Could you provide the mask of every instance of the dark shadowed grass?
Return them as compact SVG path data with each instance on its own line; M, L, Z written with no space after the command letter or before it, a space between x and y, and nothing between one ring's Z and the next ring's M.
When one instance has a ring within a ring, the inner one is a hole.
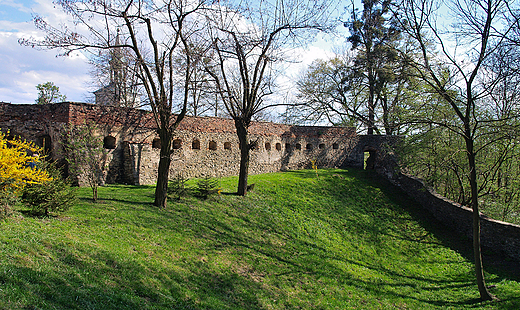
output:
M0 309L468 309L520 309L520 285L506 269L486 273L488 284L497 285L493 291L501 301L480 303L464 239L458 239L433 222L399 191L372 174L356 170L319 170L319 179L312 170L250 176L250 183L256 183L254 190L245 198L221 194L204 201L192 197L176 201L170 200L168 209L153 208L153 186L108 186L99 189L100 202L95 204L89 201L89 189L80 189L81 202L73 210L59 217L40 219L19 215L0 222ZM224 193L234 193L237 178L225 178L220 181Z

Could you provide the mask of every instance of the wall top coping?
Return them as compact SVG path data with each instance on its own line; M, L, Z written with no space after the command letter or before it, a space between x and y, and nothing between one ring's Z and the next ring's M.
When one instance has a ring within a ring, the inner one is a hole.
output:
M76 102L65 102L41 105L37 104L15 104L0 102L0 109L6 119L35 120L50 120L60 122L66 122L78 125L82 124L86 121L92 121L102 127L113 126L118 127L123 126L154 130L156 127L152 112L148 110L123 107L118 107ZM291 125L260 121L251 122L249 130L250 135L265 136L279 136L289 138L304 137L313 138L326 137L330 138L343 136L350 137L357 136L355 128L351 127L305 126ZM186 116L176 130L205 133L236 133L234 121L229 118L206 116L198 117Z
M439 194L432 188L425 183L421 178L405 173L400 173L405 177L411 179L421 184L424 189L429 192L429 194L454 206L461 209L465 210L469 212L473 212L472 208L468 207L469 206L462 205L443 196ZM514 227L520 229L520 225L515 224L494 219L487 216L481 213L480 214L480 219L491 223L495 223L501 225Z

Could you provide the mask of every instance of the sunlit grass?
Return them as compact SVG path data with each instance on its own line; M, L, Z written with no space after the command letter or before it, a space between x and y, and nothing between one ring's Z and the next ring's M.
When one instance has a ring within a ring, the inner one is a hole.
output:
M355 170L318 170L319 177L311 170L250 176L250 183L256 183L255 188L246 198L235 196L237 178L224 178L219 182L224 192L207 200L190 197L178 201L170 200L166 210L153 207L153 186L108 186L99 189L100 203L91 203L89 188L79 189L81 201L72 211L55 218L30 218L21 214L0 222L0 309L299 309L518 309L520 305L520 284L501 273L486 273L487 283L498 286L493 291L501 300L479 304L472 265L465 256L447 246L449 242L437 233L440 229L427 223L415 204L375 175Z

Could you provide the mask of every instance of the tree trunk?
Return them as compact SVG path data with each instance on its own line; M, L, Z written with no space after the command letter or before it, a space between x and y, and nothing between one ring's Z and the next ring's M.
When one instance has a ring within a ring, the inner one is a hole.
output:
M368 135L372 135L374 134L374 130L375 116L373 102L369 102L374 100L373 99L373 97L371 101L369 97L368 110L368 128L367 133Z
M392 135L393 133L393 124L390 123L390 112L388 108L388 99L387 97L384 93L381 98L381 104L383 112L382 119L383 117L383 123L386 135Z
M369 87L368 108L368 127L367 134L369 135L374 135L375 121L375 85L374 87L375 82L372 74L369 74Z
M241 154L240 161L239 180L238 185L237 194L241 196L245 196L247 192L248 171L249 167L250 155L250 146L248 142L248 131L246 127L241 124L241 122L235 121L235 125L237 130L237 134L239 139L240 145L240 150Z
M98 197L98 193L97 186L93 186L92 188L93 194L93 201L96 202Z
M489 292L486 287L484 277L481 251L480 228L480 217L478 203L478 192L476 172L476 167L474 150L473 141L470 134L470 130L466 129L466 135L465 139L469 166L470 170L470 182L471 194L473 225L472 224L473 232L473 251L474 257L475 273L481 301L492 300L493 296Z
M160 130L159 134L161 141L160 159L159 161L157 181L155 192L155 198L154 205L158 207L164 208L166 207L169 172L170 165L171 161L171 147L172 135L166 130Z

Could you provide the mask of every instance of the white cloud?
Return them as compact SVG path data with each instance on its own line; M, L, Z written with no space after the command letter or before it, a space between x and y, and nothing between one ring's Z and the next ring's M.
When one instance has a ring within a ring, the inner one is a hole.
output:
M57 51L40 51L29 47L21 46L18 42L19 38L38 37L42 36L31 22L16 22L16 20L24 19L14 15L11 20L0 20L0 63L2 63L2 70L0 70L0 101L16 103L33 103L37 97L36 85L50 80L60 87L61 93L67 95L67 99L71 101L82 101L87 94L86 84L89 80L88 67L85 56L78 53L68 57L56 57ZM2 5L10 5L19 9L21 15L27 16L27 12L37 12L51 21L66 20L67 16L53 6L52 1L44 0L39 0L30 8L10 1L6 3L2 2Z
M0 33L0 61L3 65L0 75L0 101L4 101L16 103L33 103L37 96L36 85L44 82L51 81L60 87L60 91L71 101L82 101L86 93L85 84L89 79L88 70L88 66L83 55L76 55L73 57L56 57L56 52L52 51L39 51L28 47L20 46L17 41L18 37L17 33L9 33Z
M3 5L15 8L20 11L22 12L26 12L26 13L30 12L30 9L25 6L24 3L19 2L21 1L7 0L3 0L2 2L2 6Z
M36 85L50 80L60 87L60 91L71 101L83 101L88 94L88 85L90 78L88 72L89 66L84 55L77 53L69 57L55 57L60 51L42 51L18 45L18 39L31 37L42 38L43 34L37 30L30 20L32 15L37 14L41 16L52 25L66 24L74 28L71 18L50 0L36 0L32 2L25 0L3 0L0 4L0 11L11 12L4 7L12 8L19 14L0 14L0 62L2 66L0 73L0 101L4 101L16 103L33 103L37 96ZM293 50L298 54L292 59L297 60L285 65L285 72L278 82L282 89L294 89L294 83L301 71L316 59L332 57L331 46L336 44L334 37L325 40L324 36L318 36L314 43L309 47ZM286 97L285 93L279 96Z
M285 59L288 61L282 64L281 63L283 74L277 78L277 84L280 92L270 98L270 100L280 103L281 101L288 102L295 100L296 90L296 83L306 68L314 61L318 59L328 59L334 57L333 47L338 43L329 36L325 36L320 34L313 43L312 45L301 47L284 52L291 59ZM285 110L284 108L279 108L275 113Z

